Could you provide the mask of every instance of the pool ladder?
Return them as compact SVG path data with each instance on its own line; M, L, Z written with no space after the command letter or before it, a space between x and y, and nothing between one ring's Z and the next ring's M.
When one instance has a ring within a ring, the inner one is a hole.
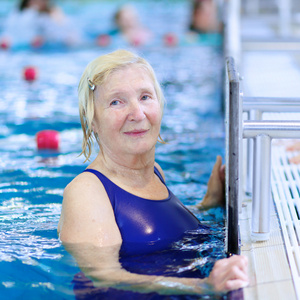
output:
M243 139L247 139L247 163L246 192L252 196L252 221L251 235L254 241L264 241L269 239L270 235L271 188L271 143L273 138L288 139L300 138L300 121L282 121L262 120L262 114L265 112L300 112L300 98L277 98L247 97L243 96L240 90L240 80L233 57L226 58L225 105L226 151L226 190L227 212L227 251L231 253L238 253L238 214L240 210L243 196L243 183L241 177L243 173ZM246 120L242 119L245 112L248 117Z

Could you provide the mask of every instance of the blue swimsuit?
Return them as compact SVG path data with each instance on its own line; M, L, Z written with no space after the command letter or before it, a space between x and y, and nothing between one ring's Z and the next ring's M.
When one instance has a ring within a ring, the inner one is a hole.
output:
M192 230L197 229L200 223L198 219L190 212L172 192L168 189L169 195L166 199L160 200L151 200L139 197L124 190L115 184L100 172L93 169L86 169L85 172L90 172L96 175L102 183L105 188L112 205L114 211L116 222L122 235L123 245L132 245L137 252L142 251L146 249L151 251L160 249L171 242L179 240L187 230ZM165 185L164 181L158 170L154 167L154 172Z
M134 195L122 189L111 181L100 172L92 169L88 169L84 172L90 172L96 175L102 183L105 188L112 205L117 223L123 240L120 252L119 260L123 268L132 273L154 275L186 277L204 277L203 271L196 267L191 270L190 265L198 256L199 245L207 241L207 234L201 234L201 231L195 234L200 229L208 230L206 226L201 224L195 216L188 210L185 207L177 197L168 189L169 195L165 200L151 200L142 198ZM196 295L180 296L171 295L163 296L154 292L145 294L141 293L111 288L104 288L94 287L92 281L85 276L82 271L74 276L73 282L76 299L85 300L94 299L109 300L113 299L117 300L130 299L148 300L187 299L195 300L200 298ZM154 172L160 179L165 184L164 180L158 170L154 167ZM187 250L183 245L187 243ZM175 243L180 241L179 245Z

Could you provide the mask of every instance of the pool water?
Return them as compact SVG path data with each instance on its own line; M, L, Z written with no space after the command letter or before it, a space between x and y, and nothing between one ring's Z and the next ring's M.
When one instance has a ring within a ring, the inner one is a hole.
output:
M7 299L29 298L34 299L75 299L72 280L79 270L75 261L65 250L57 238L56 230L60 214L63 190L68 183L87 166L83 158L77 156L81 151L81 133L77 101L77 85L82 72L86 65L91 59L115 49L115 44L102 48L89 44L89 46L70 49L53 47L36 50L23 48L0 52L0 202L0 298ZM161 135L168 143L164 145L158 144L156 158L164 170L169 188L188 206L198 203L206 193L206 185L217 154L224 155L224 133L221 97L222 67L222 50L220 46L203 44L183 45L171 48L158 43L146 47L134 48L124 45L127 49L137 52L143 56L152 64L162 85L167 103L164 114ZM196 250L199 257L198 269L207 276L215 260L224 257L224 211L220 208L201 213L191 209L203 223L211 227L199 245L195 233L174 245L174 251ZM161 34L170 30L170 25L162 20L163 16L177 18L176 29L180 35L186 23L188 5L183 1L174 2L171 11L167 2L148 1L139 6L142 12L150 7L158 13L152 17L152 29ZM99 9L99 3L91 1L84 4L77 1L73 3L65 1L64 6L77 17L81 16L82 28L88 27L95 16L94 10ZM60 133L60 147L58 151L37 150L35 138L36 133L45 129L54 129ZM22 68L27 65L37 66L40 76L33 84L22 80ZM169 265L171 272L183 276L186 266ZM102 1L102 5L112 12L116 4ZM12 5L8 0L7 8Z

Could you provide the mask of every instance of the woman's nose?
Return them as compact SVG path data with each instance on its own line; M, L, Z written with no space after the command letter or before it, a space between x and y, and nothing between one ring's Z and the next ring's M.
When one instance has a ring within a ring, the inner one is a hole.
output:
M129 120L132 121L140 121L144 119L145 117L145 115L143 107L139 101L133 101L135 102L131 103L129 110Z

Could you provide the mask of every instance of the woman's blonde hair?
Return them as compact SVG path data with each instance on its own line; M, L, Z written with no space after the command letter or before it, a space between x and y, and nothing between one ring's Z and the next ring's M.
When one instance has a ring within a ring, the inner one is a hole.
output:
M79 83L78 89L79 109L81 124L83 132L82 153L86 158L86 162L90 158L94 142L94 138L101 147L99 139L96 133L93 134L92 127L92 123L94 116L94 91L97 86L104 84L110 75L115 71L130 65L137 65L145 69L149 73L150 77L153 81L154 87L158 99L160 102L162 112L165 102L161 87L157 79L154 71L150 64L143 58L133 53L126 50L116 50L115 52L100 56L89 63L85 69ZM160 141L164 143L160 136L159 137Z

